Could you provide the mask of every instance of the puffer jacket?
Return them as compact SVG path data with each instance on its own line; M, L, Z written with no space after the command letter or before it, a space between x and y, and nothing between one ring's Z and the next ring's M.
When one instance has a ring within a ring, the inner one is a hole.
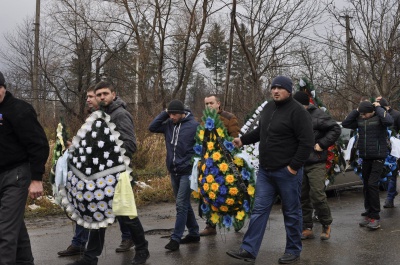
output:
M362 119L359 112L357 110L353 110L346 118L342 123L343 128L358 129L359 139L358 137L357 149L359 150L359 154L360 158L367 159L385 159L388 154L388 137L387 128L393 124L393 119L390 115L384 108L380 107L375 107L375 115L368 119Z
M192 170L192 166L191 159L194 154L195 136L197 128L199 124L195 119L190 110L185 110L186 116L179 122L175 124L173 122L166 111L161 112L151 123L149 127L150 132L157 133L163 133L165 137L166 151L167 149L166 165L170 173L174 175L184 175L191 174Z
M229 136L234 137L238 137L239 135L240 130L237 117L233 114L229 112L222 110L221 109L218 113L220 119L223 123L228 132Z
M313 149L306 163L306 164L310 164L322 162L325 162L327 158L327 148L334 144L339 137L341 133L341 129L339 125L326 113L312 104L310 104L307 109L311 116L312 120L315 143L319 145L323 150L322 152L318 152Z

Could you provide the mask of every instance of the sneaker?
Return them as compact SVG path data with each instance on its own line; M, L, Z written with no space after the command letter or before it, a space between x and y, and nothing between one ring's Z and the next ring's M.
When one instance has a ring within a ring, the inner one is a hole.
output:
M216 229L217 228L210 225L208 223L204 230L200 232L200 236L206 236L215 235L217 234Z
M144 250L142 251L138 251L136 252L133 260L132 259L132 264L136 265L140 264L144 264L149 257L150 255L148 250Z
M383 206L385 208L394 208L394 204L393 200L387 200L389 199L385 200L385 202Z
M299 256L297 255L292 254L288 253L286 253L280 258L279 258L278 262L281 264L289 264L295 262L299 259Z
M301 240L312 239L315 237L313 233L312 228L308 228L304 229L301 236Z
M366 211L362 213L361 212L361 216L364 216L365 217L369 215L369 213L370 212Z
M176 241L171 239L169 243L165 246L165 248L171 251L175 251L179 249L179 242Z
M363 227L367 227L367 226L370 222L371 218L367 217L365 217L359 224L359 226Z
M330 238L331 230L331 226L329 225L323 225L322 228L322 232L320 236L320 239L323 240L329 240Z
M254 262L256 258L253 255L247 251L241 248L238 251L232 250L226 252L226 254L234 258L242 260L248 262Z
M79 255L83 253L85 251L85 247L84 246L80 247L72 245L69 245L66 250L60 251L57 254L60 256L70 256Z
M380 228L380 220L374 219L371 218L369 224L365 226L369 229L372 230L376 230Z
M196 243L198 243L200 240L200 236L186 235L182 240L181 238L180 244Z
M118 252L125 252L130 250L134 245L133 241L130 239L126 239L128 240L122 240L119 246L115 251Z

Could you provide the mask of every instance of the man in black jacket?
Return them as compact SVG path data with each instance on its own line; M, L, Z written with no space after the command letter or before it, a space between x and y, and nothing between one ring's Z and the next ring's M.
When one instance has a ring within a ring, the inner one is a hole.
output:
M359 224L360 226L375 230L380 228L380 213L379 182L384 165L384 161L388 154L388 139L387 128L393 124L393 119L387 111L377 102L371 103L367 101L362 101L357 108L351 112L342 123L343 128L358 129L358 141L357 145L359 153L359 157L363 160L362 165L363 191L364 196L365 218Z
M327 113L310 103L309 97L305 92L299 91L293 96L297 101L304 106L311 115L315 140L314 150L311 152L310 156L305 164L302 185L302 199L301 197L303 220L303 226L302 239L310 239L315 237L312 230L313 226L312 214L314 209L318 212L318 216L322 227L322 232L320 236L320 240L327 240L330 238L332 218L331 212L327 200L325 191L326 162L328 154L327 149L336 142L341 133L341 128Z
M234 145L238 147L259 142L259 155L260 165L257 180L254 207L251 215L249 227L242 241L239 251L228 251L227 254L235 258L247 261L254 261L259 251L266 227L269 215L277 195L281 197L286 233L286 247L284 255L279 259L279 263L288 264L298 260L302 249L301 235L302 231L302 219L300 199L303 170L303 166L310 154L314 145L314 140L311 117L307 111L292 98L292 80L284 76L278 76L272 80L271 86L272 102L268 103L262 111L258 128L234 140Z
M3 75L0 71L0 189L0 264L34 264L29 237L24 221L24 213L26 201L28 195L33 199L43 195L42 176L45 170L45 166L49 153L49 145L44 131L37 119L36 113L33 107L25 101L16 98L8 91L6 91L6 83Z
M398 138L398 136L400 128L400 112L390 107L389 103L385 98L379 97L375 100L383 107L387 110L387 111L392 117L394 121L392 126L390 127L393 136ZM392 172L392 176L389 177L387 191L387 197L383 206L385 208L393 208L394 206L394 199L397 195L398 193L396 189L397 185L398 169L397 169ZM397 164L399 167L399 160L397 160Z

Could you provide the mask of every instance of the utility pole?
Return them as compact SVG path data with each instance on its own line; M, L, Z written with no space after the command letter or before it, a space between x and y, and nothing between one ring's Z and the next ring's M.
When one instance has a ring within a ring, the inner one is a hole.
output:
M346 55L347 59L346 66L346 73L347 71L346 78L346 92L349 94L352 81L352 72L351 53L351 43L352 39L350 29L350 19L351 17L347 14L343 16L340 17L345 18L346 28ZM350 100L349 100L347 105L349 113L352 109L352 105Z
M229 90L230 76L232 59L233 41L234 33L234 29L236 17L236 0L233 0L231 15L230 37L229 42L229 47L228 58L226 74L224 99L223 108L224 109L225 109L227 105L229 94ZM230 109L232 112L233 100L233 94L234 92L232 88L231 99L231 109Z
M33 105L37 113L39 113L38 110L39 105L38 102L38 76L39 70L38 72L39 62L39 37L40 17L40 0L36 0L36 5L35 24L34 22L35 28L35 35L34 50L34 54L33 75L32 81L33 97Z

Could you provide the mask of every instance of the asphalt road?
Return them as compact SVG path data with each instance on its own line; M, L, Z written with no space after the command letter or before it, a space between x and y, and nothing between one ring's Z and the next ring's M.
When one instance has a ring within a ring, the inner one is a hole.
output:
M340 192L336 197L328 198L334 220L332 227L332 238L327 241L321 241L318 236L321 231L321 225L316 223L314 228L317 238L303 241L303 249L300 261L294 264L331 265L353 264L372 265L380 264L391 265L400 264L400 199L395 199L395 205L399 204L399 208L387 209L381 209L381 228L375 232L359 227L358 222L363 218L359 215L363 210L363 201L361 189L357 188ZM201 238L200 243L181 245L179 251L169 253L164 247L169 241L168 236L174 224L175 209L174 204L161 203L156 205L146 206L138 209L140 218L146 232L146 237L149 242L150 257L146 265L167 265L190 264L196 265L213 264L225 265L223 264L248 264L232 258L224 254L228 250L238 248L243 236L243 232L226 231L220 230L219 235ZM26 220L31 240L36 265L65 265L80 257L58 257L56 253L69 245L73 234L74 225L67 218L62 217ZM274 205L260 251L255 264L278 264L277 260L284 253L285 239L285 233L280 205ZM134 254L134 250L124 253L116 253L115 249L120 243L119 225L115 224L107 229L105 247L102 255L99 259L99 265L115 265L130 264ZM201 229L205 227L205 221L198 218ZM382 206L386 195L383 191L380 196ZM243 230L247 229L246 225Z

